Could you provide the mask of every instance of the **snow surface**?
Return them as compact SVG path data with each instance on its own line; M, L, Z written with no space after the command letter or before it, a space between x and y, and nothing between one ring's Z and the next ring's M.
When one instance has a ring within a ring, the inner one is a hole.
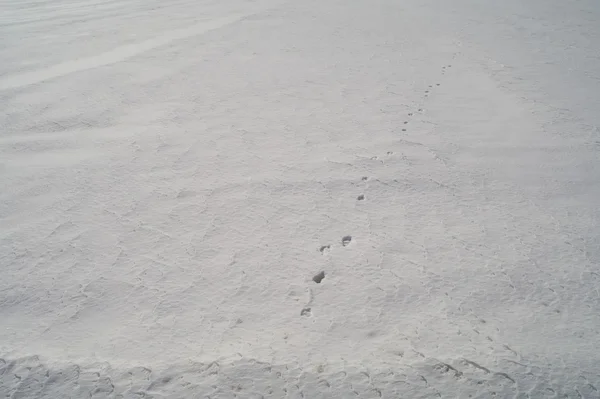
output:
M250 0L3 0L0 11L0 397L311 398L600 397L600 4L595 0Z

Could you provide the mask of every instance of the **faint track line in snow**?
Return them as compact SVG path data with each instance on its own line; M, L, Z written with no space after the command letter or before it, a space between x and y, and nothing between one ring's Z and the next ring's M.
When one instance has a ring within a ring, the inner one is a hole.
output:
M313 298L314 300L313 292L311 288L308 288L306 292L307 292L308 299L306 304L302 309L300 313L301 316L310 317L312 316L312 308Z
M122 46L101 54L90 57L67 61L39 70L5 77L0 80L0 90L7 90L27 86L74 73L99 67L114 64L143 53L169 44L173 42L202 34L231 24L240 21L249 15L235 15L208 21L202 22L189 27L173 30L157 37L140 42Z

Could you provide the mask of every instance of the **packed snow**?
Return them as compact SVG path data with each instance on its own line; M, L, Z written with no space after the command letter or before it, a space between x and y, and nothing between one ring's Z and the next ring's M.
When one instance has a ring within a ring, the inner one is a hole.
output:
M600 398L600 4L595 0L229 0L3 0L0 11L0 397L15 398L506 398Z

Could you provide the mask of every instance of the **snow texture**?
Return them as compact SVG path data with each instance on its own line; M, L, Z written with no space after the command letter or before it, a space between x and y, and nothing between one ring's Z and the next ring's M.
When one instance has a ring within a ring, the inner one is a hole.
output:
M3 0L0 9L0 398L503 398L600 398L600 4L595 0L230 0Z

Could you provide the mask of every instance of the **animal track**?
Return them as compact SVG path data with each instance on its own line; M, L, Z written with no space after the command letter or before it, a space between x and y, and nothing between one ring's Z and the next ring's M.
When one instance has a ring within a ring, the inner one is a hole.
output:
M342 239L342 245L345 246L349 245L352 239L352 237L348 235L349 236L344 236Z
M322 271L321 272L314 276L312 280L316 283L319 284L320 284L325 277L325 273L326 272Z
M312 316L312 312L310 307L306 307L301 310L301 316L309 317Z
M332 245L324 245L319 248L319 250L323 255L326 251L330 250L331 246Z
M362 194L358 196L357 199L357 200L361 201L365 199L365 196Z

